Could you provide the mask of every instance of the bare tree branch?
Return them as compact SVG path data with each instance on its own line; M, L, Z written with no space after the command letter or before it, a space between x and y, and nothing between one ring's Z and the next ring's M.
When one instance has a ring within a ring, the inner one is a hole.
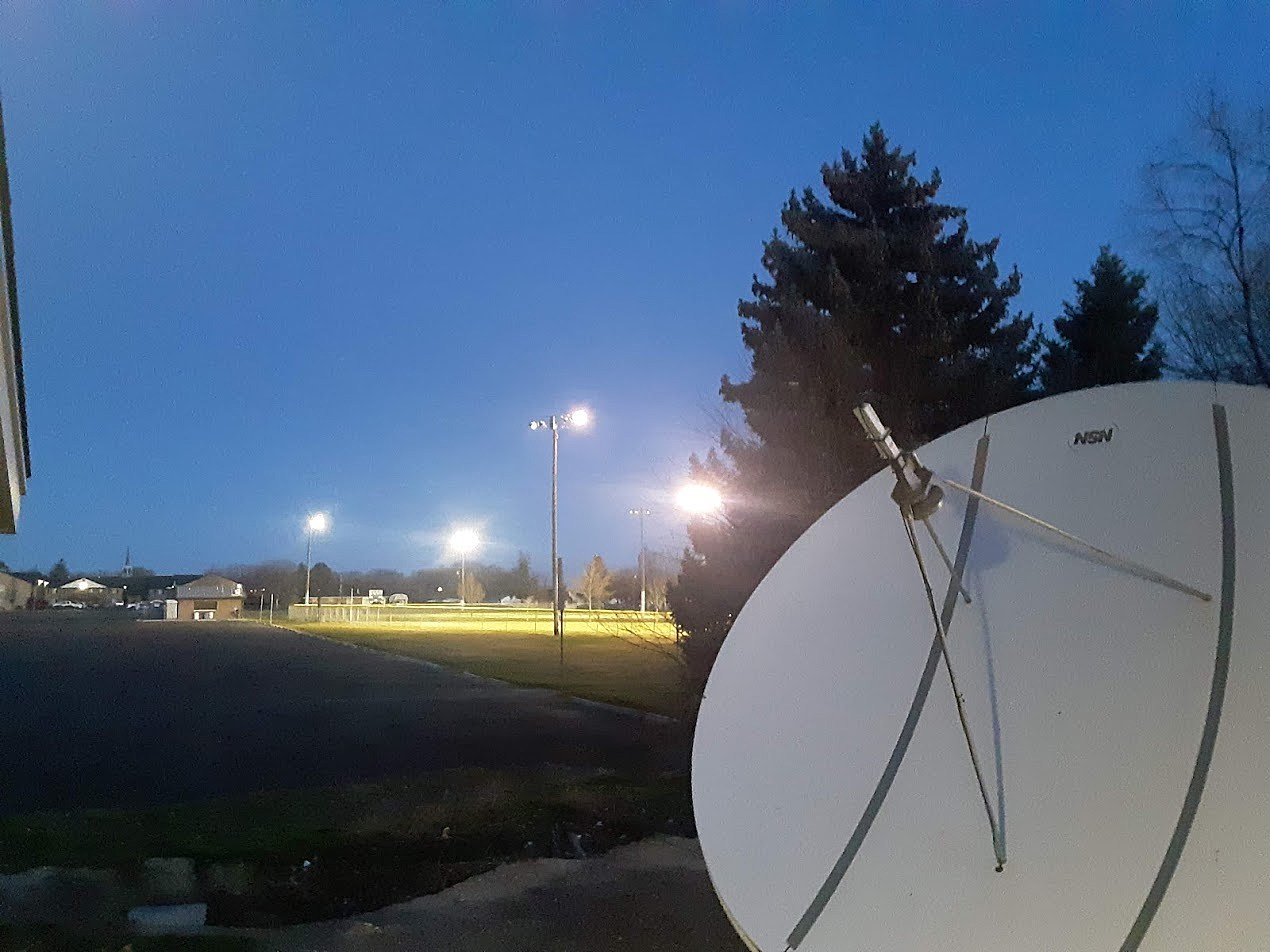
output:
M1270 386L1270 229L1270 126L1265 109L1241 117L1211 90L1193 113L1189 139L1176 146L1172 158L1150 162L1145 168L1147 233L1166 274L1162 303L1169 317L1173 351L1172 370L1199 379L1228 380Z

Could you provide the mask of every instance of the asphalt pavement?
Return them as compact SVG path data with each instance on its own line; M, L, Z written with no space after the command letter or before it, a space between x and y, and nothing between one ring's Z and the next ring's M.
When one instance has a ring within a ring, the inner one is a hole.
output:
M245 622L141 622L113 611L0 612L0 757L6 780L0 787L0 814L94 807L137 807L240 795L255 791L357 782L461 766L512 768L554 764L634 770L684 766L685 757L672 728L656 718L565 698L552 691L514 687L383 654Z

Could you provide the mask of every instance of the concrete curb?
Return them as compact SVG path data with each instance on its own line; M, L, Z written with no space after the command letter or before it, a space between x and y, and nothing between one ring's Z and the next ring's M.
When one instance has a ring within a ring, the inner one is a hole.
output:
M439 663L370 646L358 644L277 623L247 622L269 628L274 628L346 648L364 651L483 683L523 691L532 691L561 697L576 704L627 716L634 716L660 724L676 724L679 719L666 715L576 696L548 688L523 685L497 678L479 675L462 669L448 666Z

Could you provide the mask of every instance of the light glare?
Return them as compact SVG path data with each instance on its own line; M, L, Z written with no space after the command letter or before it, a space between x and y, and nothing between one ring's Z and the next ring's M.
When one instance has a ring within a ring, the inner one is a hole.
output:
M475 529L463 527L455 530L450 536L449 543L451 550L462 555L470 554L480 543L479 535Z
M328 516L322 512L318 512L309 516L307 523L307 527L310 532L317 533L323 533L328 530L329 522Z
M566 418L569 424L574 427L583 428L587 427L591 421L591 414L588 408L580 407L572 410L568 413Z
M683 486L676 495L676 504L679 509L687 513L695 515L705 515L717 513L721 511L723 504L722 496L717 488L703 483L690 483Z

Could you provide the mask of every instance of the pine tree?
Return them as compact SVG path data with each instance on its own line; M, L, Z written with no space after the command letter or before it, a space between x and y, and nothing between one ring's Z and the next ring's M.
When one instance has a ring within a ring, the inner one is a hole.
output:
M49 576L49 581L55 587L63 585L71 580L70 574L64 559L59 559L50 571Z
M737 612L774 561L813 520L880 467L876 453L864 439L851 409L862 400L871 400L903 446L915 446L985 414L1028 400L1037 345L1030 318L1008 310L1022 283L1017 269L1002 277L994 260L998 241L972 241L964 209L935 201L942 182L937 170L924 182L915 177L916 156L893 147L876 124L864 139L859 159L844 151L841 161L821 168L827 203L811 188L790 197L780 216L784 229L765 243L762 265L769 279L752 281L752 299L739 303L743 341L751 356L751 377L739 383L724 376L720 394L743 410L750 435L724 432L720 453L693 462L694 473L721 485L729 502L725 519L696 520L688 527L691 545L668 599L678 624L689 633L685 648L690 668L701 681Z
M1058 339L1045 338L1040 371L1042 389L1048 394L1118 383L1159 379L1164 361L1164 347L1153 337L1158 318L1157 305L1144 299L1146 278L1142 273L1128 270L1124 261L1104 245L1090 271L1092 280L1076 280L1076 303L1063 302L1064 317L1055 318L1054 327Z

